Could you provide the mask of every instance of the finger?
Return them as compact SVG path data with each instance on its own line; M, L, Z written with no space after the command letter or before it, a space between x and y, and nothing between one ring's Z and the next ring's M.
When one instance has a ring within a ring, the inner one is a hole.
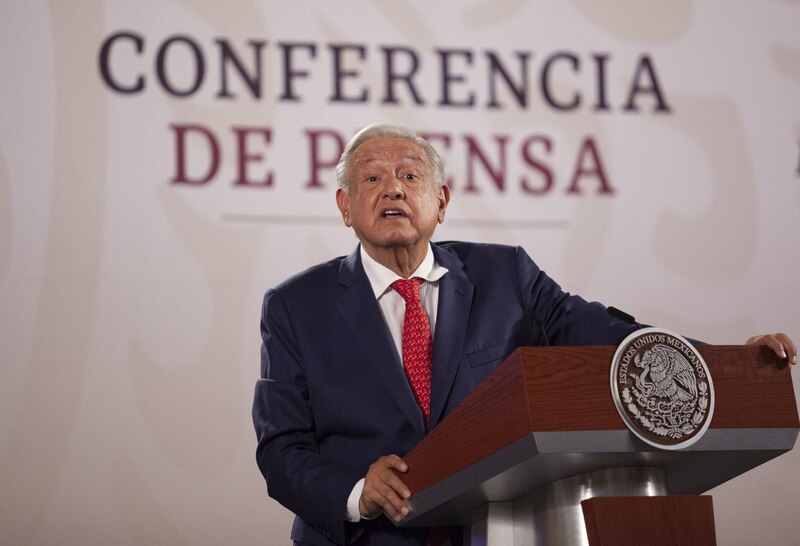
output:
M782 333L774 334L754 336L748 339L746 343L749 345L765 345L771 350L780 358L786 359L793 365L797 363L797 347L788 335Z
M410 498L411 494L409 489L401 478L396 473L392 472L387 476L386 475L385 483L391 487L398 495L404 499Z
M405 502L392 487L385 483L381 483L378 487L365 488L362 497L366 502L368 509L370 504L373 506L378 506L389 517L398 522L409 513L409 507ZM377 513L377 510L370 510L373 514Z
M797 364L797 347L789 336L783 333L779 333L775 336L783 346L786 354L786 356L791 364Z
M787 354L784 345L773 335L769 335L764 338L765 342L769 348L773 350L773 352L781 358L787 358Z
M384 493L383 498L382 507L387 516L399 522L410 512L410 508L407 504L405 500L400 497L395 490L390 489Z
M392 454L380 458L379 461L384 461L388 467L398 471L402 473L406 472L408 468L404 460L396 455Z
M780 342L776 336L776 335L771 334L766 335L759 335L749 339L748 344L765 345L776 354L779 358L786 358L786 354L783 343Z
M409 498L411 494L407 486L395 471L405 473L408 469L407 465L403 459L396 455L390 455L379 458L375 464L376 476L383 482L389 485L400 496L405 499Z
M397 474L392 471L387 471L387 473L382 475L378 475L376 481L372 483L381 495L389 497L392 493L403 500L408 499L411 495L410 491L404 482Z
M768 335L762 336L762 342L766 345L778 356L785 359L788 357L787 348L783 340L786 336L782 334L770 334Z

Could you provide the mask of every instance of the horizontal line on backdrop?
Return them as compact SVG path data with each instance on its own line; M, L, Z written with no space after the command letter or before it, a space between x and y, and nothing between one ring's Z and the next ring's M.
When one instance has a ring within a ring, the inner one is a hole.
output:
M222 214L222 221L226 222L241 223L281 224L334 225L338 225L342 224L342 218L334 216L297 216L275 215L245 214Z
M454 227L488 229L547 229L564 230L570 228L571 224L568 220L529 220L515 219L507 220L485 219L447 219L447 225ZM254 214L232 214L221 215L222 222L239 223L278 224L287 225L342 225L342 219L337 216L297 216Z
M571 223L566 220L526 220L520 219L504 220L482 219L452 219L446 221L448 224L460 227L467 227L487 229L514 229L518 228L527 229L556 229L561 230L570 228Z

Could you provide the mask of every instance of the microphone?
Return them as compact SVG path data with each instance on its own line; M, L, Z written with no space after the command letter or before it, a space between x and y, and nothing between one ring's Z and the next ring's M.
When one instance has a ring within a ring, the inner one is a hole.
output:
M544 322L536 310L533 308L530 314L530 318L535 325L540 329L545 346L549 347L550 345L548 337L546 331Z
M607 309L608 314L615 318L624 322L630 325L640 327L633 316L619 309L612 306L608 306Z

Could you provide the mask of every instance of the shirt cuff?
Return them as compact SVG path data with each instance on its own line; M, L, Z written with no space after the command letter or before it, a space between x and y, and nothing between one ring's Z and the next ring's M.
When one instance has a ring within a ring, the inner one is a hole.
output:
M364 488L365 478L361 478L354 486L348 498L347 507L346 520L350 522L357 522L362 519L359 508L359 501Z

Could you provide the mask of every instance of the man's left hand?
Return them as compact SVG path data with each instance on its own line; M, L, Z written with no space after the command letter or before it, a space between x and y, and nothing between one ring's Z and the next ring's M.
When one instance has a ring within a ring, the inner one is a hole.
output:
M794 366L797 362L797 348L789 336L783 333L759 335L749 338L746 343L748 345L765 345L774 351L776 355L787 360Z

